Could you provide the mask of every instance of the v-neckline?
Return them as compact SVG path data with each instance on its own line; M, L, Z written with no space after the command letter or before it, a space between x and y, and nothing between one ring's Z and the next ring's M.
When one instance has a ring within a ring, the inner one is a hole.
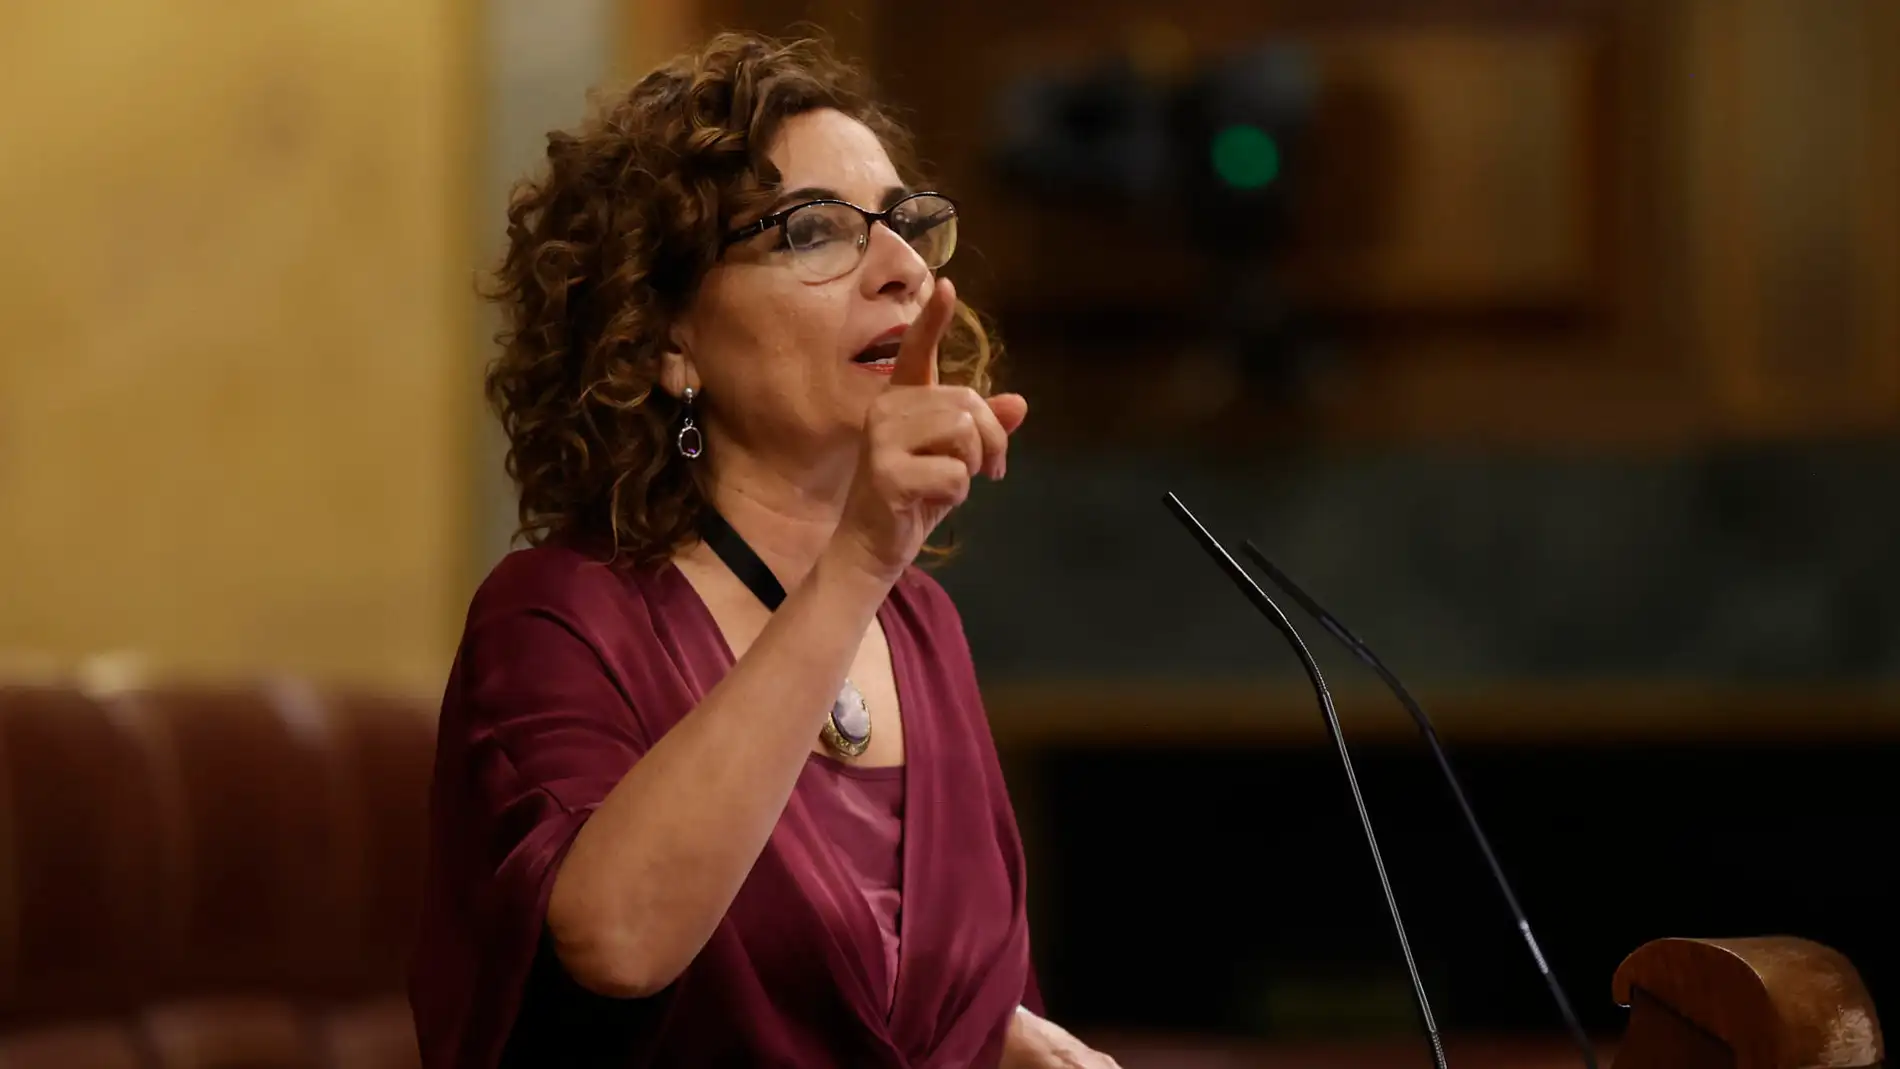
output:
M916 929L913 920L917 915L918 865L930 846L918 840L932 826L928 819L918 819L918 803L931 795L918 784L929 766L927 731L919 718L912 719L915 640L896 611L896 583L876 610L876 620L882 632L888 652L904 743L904 774L900 869L897 974L891 981L892 998L879 1017L890 1042L901 1050L898 1034L899 1007L903 1006ZM687 601L701 616L723 658L723 671L729 671L738 661L709 605L682 569L669 560L663 571L684 589ZM867 901L858 913L872 937L882 939L875 917ZM826 757L816 750L807 753L806 766ZM869 992L877 1002L878 992Z
M909 739L911 724L907 712L906 688L903 679L907 666L900 663L900 655L892 641L894 618L892 598L888 593L874 615L889 656L898 716L904 741L902 760L895 766L862 765L849 762L842 763L865 768L908 767L912 753ZM668 561L662 570L685 588L693 605L710 631L723 661L723 671L730 671L738 659L705 598L676 562ZM813 748L808 756L821 758L829 756ZM910 803L907 790L906 807Z

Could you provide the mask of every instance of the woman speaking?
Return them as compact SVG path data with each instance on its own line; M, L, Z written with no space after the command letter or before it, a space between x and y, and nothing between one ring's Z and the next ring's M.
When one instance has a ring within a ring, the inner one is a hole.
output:
M1021 396L988 394L990 343L939 270L956 250L959 215L950 197L906 183L904 137L843 66L814 45L729 35L649 75L577 130L551 135L545 171L516 190L495 294L507 322L487 390L505 428L527 548L506 556L476 593L443 703L433 784L427 900L410 988L425 1063L431 1067L1103 1067L1115 1064L1043 1019L1030 962L1022 849L955 607L912 562L977 477L1003 478L1010 435L1027 415Z

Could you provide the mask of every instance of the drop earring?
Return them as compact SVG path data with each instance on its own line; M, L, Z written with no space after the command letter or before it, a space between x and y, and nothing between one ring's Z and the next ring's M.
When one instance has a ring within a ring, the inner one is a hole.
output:
M694 405L696 390L691 387L685 387L681 399L684 406L684 417L683 424L676 437L676 448L680 455L688 460L694 460L702 455L704 447L704 437L694 421Z

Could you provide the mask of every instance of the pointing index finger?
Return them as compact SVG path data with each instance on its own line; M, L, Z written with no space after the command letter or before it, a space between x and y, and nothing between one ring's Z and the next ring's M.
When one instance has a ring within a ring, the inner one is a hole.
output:
M938 381L938 347L952 320L956 305L955 287L948 279L939 278L927 303L905 333L897 355L891 382L896 385L913 386L935 385Z

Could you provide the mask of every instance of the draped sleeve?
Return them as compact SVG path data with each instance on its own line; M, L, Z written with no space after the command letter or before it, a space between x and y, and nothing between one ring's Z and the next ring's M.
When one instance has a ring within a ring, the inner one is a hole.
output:
M626 615L625 592L610 573L578 556L548 550L511 554L477 593L444 697L432 787L425 911L410 972L411 999L425 1066L486 1067L499 1063L537 956L554 876L581 825L659 735L633 680L624 679L601 636L603 618Z

